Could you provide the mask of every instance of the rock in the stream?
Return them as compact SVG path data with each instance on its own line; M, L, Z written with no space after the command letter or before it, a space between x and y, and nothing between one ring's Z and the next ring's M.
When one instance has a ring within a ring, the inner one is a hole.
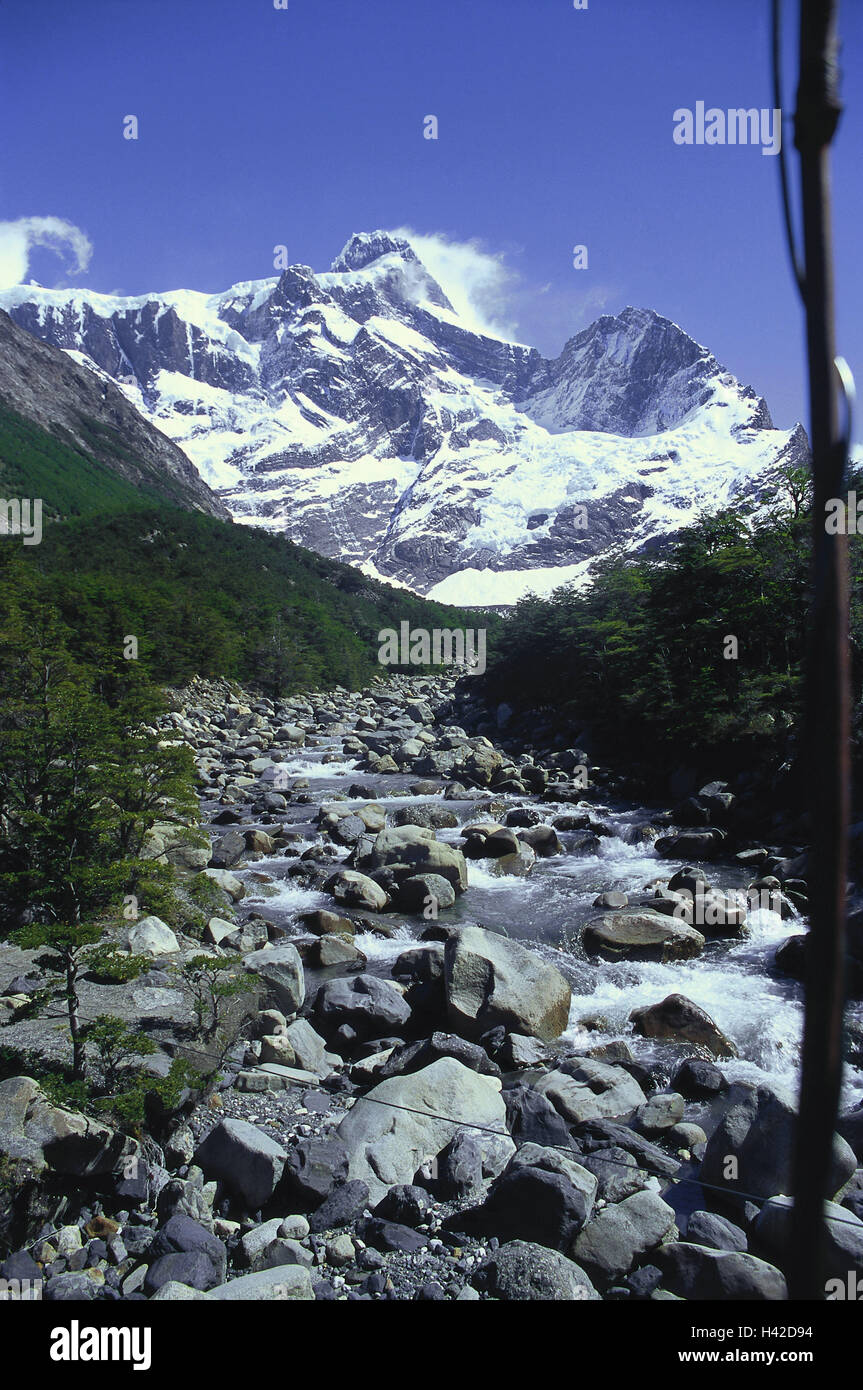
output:
M583 942L585 951L613 961L623 959L657 961L664 963L680 959L688 959L701 953L705 944L705 937L694 928L656 912L626 912L608 915L584 927Z
M299 920L306 931L320 936L333 934L351 937L355 934L355 925L350 919L323 909L317 909L300 916Z
M672 1087L687 1099L711 1099L728 1089L728 1083L720 1069L712 1063L694 1056L683 1061L672 1077Z
M313 961L318 967L341 966L353 968L363 968L367 962L367 957L349 938L333 933L322 935L312 954Z
M449 1017L454 1027L468 1037L474 1038L499 1025L511 1031L546 1040L559 1036L567 1026L571 996L570 986L561 973L535 953L513 941L478 927L465 927L446 942L444 955L446 1000Z
M366 1182L373 1204L381 1200L389 1187L397 1183L410 1184L423 1162L438 1156L460 1126L472 1123L505 1133L505 1111L498 1079L477 1074L451 1057L443 1057L421 1071L382 1082L356 1103L338 1127L337 1133L348 1152L350 1178Z
M715 858L721 853L725 837L721 830L712 827L696 831L685 831L670 836L660 837L656 842L656 850L660 857L702 862Z
M388 895L380 885L364 874L350 869L340 869L324 882L323 891L328 893L339 903L345 906L374 911L382 911L388 904Z
M456 898L455 890L450 882L439 874L427 873L404 879L399 885L396 901L396 906L401 912L420 913L434 905L435 911L450 908L455 904Z
M555 829L551 825L539 824L520 831L518 838L531 847L538 857L547 858L563 853L563 845Z
M392 865L408 865L414 873L431 873L441 876L451 884L456 893L464 893L468 883L467 868L464 856L460 850L436 839L432 830L419 826L407 825L384 830L377 836L369 853L359 861L359 867L372 871Z
M657 1004L634 1009L629 1017L637 1032L647 1037L686 1042L707 1052L715 1057L730 1058L739 1055L736 1046L719 1028L705 1011L681 994L672 994Z
M415 806L400 807L393 816L393 822L396 827L407 825L413 825L435 830L443 828L454 828L458 826L458 819L453 812L444 807L432 802Z
M638 1107L631 1121L634 1128L649 1137L659 1136L673 1129L683 1118L685 1108L684 1097L674 1092L655 1095Z
M531 873L536 861L536 853L528 843L519 843L516 851L510 854L503 855L493 860L489 865L489 871L494 875L500 877L505 876L524 877Z

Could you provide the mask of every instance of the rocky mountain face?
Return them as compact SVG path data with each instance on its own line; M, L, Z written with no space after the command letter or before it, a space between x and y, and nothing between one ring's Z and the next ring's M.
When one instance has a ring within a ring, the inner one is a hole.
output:
M38 340L0 309L0 404L80 453L96 460L135 486L144 485L182 506L227 518L227 509L201 477L182 450L140 413L109 375L93 369L93 360L58 350L58 346ZM43 501L49 512L55 511L48 496Z
M25 285L0 293L0 303L20 326L118 382L128 402L181 447L236 520L278 531L306 546L450 603L508 603L530 588L542 592L583 574L592 559L617 542L632 550L660 542L698 514L743 492L768 497L777 467L806 458L805 432L774 430L766 403L676 325L651 310L632 308L601 318L571 339L554 360L533 349L469 330L408 243L383 231L353 236L326 274L295 264L277 278L238 284L218 295L184 291L127 298Z

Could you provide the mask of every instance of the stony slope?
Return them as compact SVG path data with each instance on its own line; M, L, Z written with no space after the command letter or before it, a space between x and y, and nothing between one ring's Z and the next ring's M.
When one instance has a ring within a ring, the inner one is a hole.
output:
M86 365L31 335L0 309L0 409L4 418L0 439L0 479L35 495L44 491L43 504L49 516L78 513L77 499L101 485L107 500L134 500L134 489L144 492L148 501L161 496L181 506L227 518L227 509L201 478L182 450L140 413L108 375L94 372L89 357ZM132 488L111 487L116 478Z

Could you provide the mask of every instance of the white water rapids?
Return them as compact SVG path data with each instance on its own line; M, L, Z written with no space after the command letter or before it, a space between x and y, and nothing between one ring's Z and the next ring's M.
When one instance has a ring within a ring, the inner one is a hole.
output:
M729 1079L765 1081L794 1095L797 1091L802 1027L802 985L776 972L772 962L779 944L806 929L804 918L783 921L778 914L764 909L749 913L746 937L709 939L700 957L671 963L635 962L612 963L585 956L578 942L583 924L599 913L591 906L598 893L615 889L639 895L652 880L670 878L683 862L658 858L651 843L632 843L634 828L651 820L648 808L603 805L591 798L578 807L507 796L494 798L510 805L534 804L548 822L558 814L586 810L613 832L601 838L596 853L575 850L576 834L560 832L564 854L537 861L529 877L495 876L488 860L468 860L469 888L441 920L483 925L529 943L560 967L572 982L573 996L567 1038L580 1048L624 1038L637 1058L673 1069L685 1051L635 1035L628 1017L636 1007L657 1003L671 993L681 993L703 1008L738 1047L740 1058L720 1063ZM291 803L283 818L305 836L296 853L321 840L312 822L319 802L346 793L354 782L369 788L386 811L437 800L458 816L461 824L490 817L471 802L410 795L407 789L415 777L361 774L352 760L322 763L323 754L339 746L325 742L282 765L292 778L308 778L310 805ZM248 890L242 906L256 908L289 923L313 907L333 907L331 899L284 876L296 856L268 858L237 870ZM420 918L396 915L397 929L389 939L367 932L355 940L374 970L383 971L428 924ZM749 876L739 865L703 865L706 879L724 889L745 887ZM863 1100L863 1070L846 1066L843 1107ZM460 829L437 830L438 838L460 844ZM863 1003L851 1005L850 1017L863 1020ZM479 802L494 793L476 792ZM368 797L347 804L364 805Z

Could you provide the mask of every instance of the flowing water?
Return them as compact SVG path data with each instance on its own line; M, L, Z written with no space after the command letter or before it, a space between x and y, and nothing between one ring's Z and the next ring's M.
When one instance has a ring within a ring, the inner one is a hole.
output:
M572 984L573 1000L566 1038L581 1048L624 1037L637 1058L672 1069L681 1054L674 1048L636 1036L628 1019L633 1008L657 1003L671 993L681 993L703 1008L738 1047L740 1058L720 1063L728 1078L768 1083L796 1095L802 1026L802 986L773 970L775 950L786 938L806 930L805 918L782 920L779 914L763 909L749 913L747 935L740 939L710 939L699 958L671 963L633 962L612 963L586 957L578 942L583 924L598 913L592 905L598 893L615 889L637 894L655 879L668 879L683 862L658 858L651 842L642 842L638 829L652 821L649 808L587 800L576 807L520 797L495 795L495 801L511 805L536 804L544 819L584 810L609 830L594 853L576 849L577 834L559 832L565 853L539 860L527 877L495 876L489 860L468 861L469 888L441 919L462 924L475 923L527 942L563 970ZM302 913L316 907L333 908L332 899L285 876L297 853L322 840L314 823L319 802L345 795L354 782L373 790L386 810L438 800L459 817L460 825L494 818L476 806L494 793L477 792L477 801L443 801L443 782L437 796L411 796L412 775L375 775L359 771L353 759L323 763L323 756L341 749L337 741L324 739L281 767L293 778L307 778L314 805L291 805L277 816L304 836L289 858L270 857L235 871L247 886L243 907L261 910L288 926ZM429 925L420 918L386 915L398 925L389 939L367 931L355 937L372 970L385 974L395 957ZM703 865L706 879L724 889L747 887L749 872L732 863ZM843 1104L852 1105L863 1099L863 1070L847 1066ZM438 838L460 844L460 828L437 830ZM863 1023L863 1003L856 1003L848 1015ZM365 797L346 804L361 806L371 798Z

